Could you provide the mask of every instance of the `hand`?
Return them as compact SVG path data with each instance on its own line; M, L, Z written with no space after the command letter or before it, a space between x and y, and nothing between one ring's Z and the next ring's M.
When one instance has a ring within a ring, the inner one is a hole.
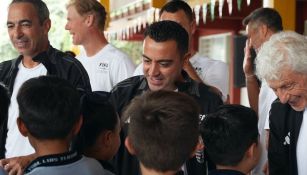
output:
M243 69L244 72L246 77L251 76L253 76L254 75L253 64L251 57L250 49L252 48L250 44L249 38L248 40L247 38L246 43L244 50L244 54Z
M22 175L24 171L25 168L29 165L31 161L35 159L35 154L31 154L31 155L16 157L11 158L3 159L0 160L0 166L4 168L4 170L8 172L9 175Z

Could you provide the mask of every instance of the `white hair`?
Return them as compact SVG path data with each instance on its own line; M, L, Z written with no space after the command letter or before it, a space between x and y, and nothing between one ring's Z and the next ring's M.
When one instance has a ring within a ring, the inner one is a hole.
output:
M272 35L270 39L262 45L256 59L256 75L261 79L265 79L266 81L273 80L278 80L284 68L290 68L290 70L307 75L307 40L304 36L291 31L286 31L284 32L280 32Z

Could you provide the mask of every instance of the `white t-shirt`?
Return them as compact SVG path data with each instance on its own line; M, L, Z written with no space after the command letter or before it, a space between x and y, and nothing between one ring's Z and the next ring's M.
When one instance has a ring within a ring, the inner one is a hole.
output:
M273 90L265 83L261 83L265 85L262 85L261 88L259 96L259 117L261 111L264 117L262 118L266 120L265 121L264 124L260 125L266 130L269 130L269 113L271 108L271 104L272 104L274 100L276 100L277 97ZM260 126L259 129L261 129Z
M269 114L271 107L271 105L273 102L277 97L274 92L267 84L264 80L261 84L261 86L259 95L258 112L259 118L258 123L258 127L260 138L260 143L262 150L259 162L252 172L252 175L264 175L263 171L262 170L264 166L267 161L267 157L266 138L266 132L269 128L268 124Z
M297 143L297 148L296 152L297 156L297 161L298 175L306 175L307 173L307 168L306 164L307 160L307 143L305 139L307 138L307 108L305 108L303 116L303 120L301 126L299 135Z
M100 50L96 55L89 57L85 54L87 53L82 49L80 54L76 57L82 64L88 73L92 89L92 91L105 91L109 92L117 83L127 78L131 77L134 71L135 66L130 58L124 53L110 44L108 44Z
M34 149L33 148L30 144L27 138L21 135L18 128L17 123L16 121L19 114L19 109L16 98L19 90L23 83L29 79L43 75L47 75L47 70L43 64L38 65L33 68L25 68L21 61L18 67L19 69L14 83L13 92L11 98L11 103L9 108L8 123L8 131L7 135L5 149L6 147L6 155L5 153L6 158L7 158L26 155L34 153Z
M227 96L229 93L229 69L226 63L225 63L221 61L207 58L202 56L198 53L197 53L192 57L190 58L190 62L196 71L199 77L207 84L215 87L219 89L222 93L224 102L227 98ZM136 69L133 75L135 76L138 75L143 75L143 67L141 63Z

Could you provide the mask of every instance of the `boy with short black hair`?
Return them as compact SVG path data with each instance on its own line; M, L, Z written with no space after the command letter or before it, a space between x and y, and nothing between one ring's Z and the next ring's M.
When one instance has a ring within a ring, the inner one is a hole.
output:
M23 84L20 89L17 96L17 100L19 107L19 116L17 120L18 127L22 135L28 137L29 141L35 150L37 158L31 162L29 166L25 170L25 174L30 175L43 174L47 175L52 174L62 175L67 174L81 175L103 174L104 170L96 160L79 155L77 152L69 151L70 144L73 137L78 133L82 123L82 119L80 113L80 99L78 91L67 81L59 78L53 77L42 76L40 77L30 79Z
M97 92L89 93L85 95L81 98L81 109L83 117L83 122L77 141L76 145L78 148L78 150L86 156L93 158L99 161L104 168L109 171L109 175L117 172L116 171L109 161L117 152L120 145L120 131L121 129L120 120L117 113L112 105L108 101L109 93L100 91L102 92Z
M199 109L197 103L190 97L182 93L162 90L163 91L148 92L142 96L136 97L133 100L126 110L124 115L128 120L130 122L128 132L128 136L125 141L125 144L129 152L136 155L139 158L142 175L159 174L171 175L176 173L181 167L185 161L192 157L198 145L199 131L198 122L199 124Z
M210 171L208 175L240 175L247 174L255 167L258 162L260 154L259 137L257 123L257 115L252 109L239 105L223 105L215 112L205 117L201 124L200 130L204 141L205 148L207 151L211 160L216 164L217 170Z

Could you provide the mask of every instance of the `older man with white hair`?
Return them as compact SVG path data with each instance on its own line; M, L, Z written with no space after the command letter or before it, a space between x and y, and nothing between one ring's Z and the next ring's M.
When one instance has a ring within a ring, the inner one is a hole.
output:
M269 41L264 44L257 55L256 64L256 72L259 77L266 80L269 85L274 91L278 98L272 105L270 115L270 133L268 153L270 175L281 174L289 174L293 175L298 174L300 175L307 174L307 168L306 164L307 158L307 142L303 140L307 137L307 40L305 37L294 32L280 32L280 33L273 35Z

